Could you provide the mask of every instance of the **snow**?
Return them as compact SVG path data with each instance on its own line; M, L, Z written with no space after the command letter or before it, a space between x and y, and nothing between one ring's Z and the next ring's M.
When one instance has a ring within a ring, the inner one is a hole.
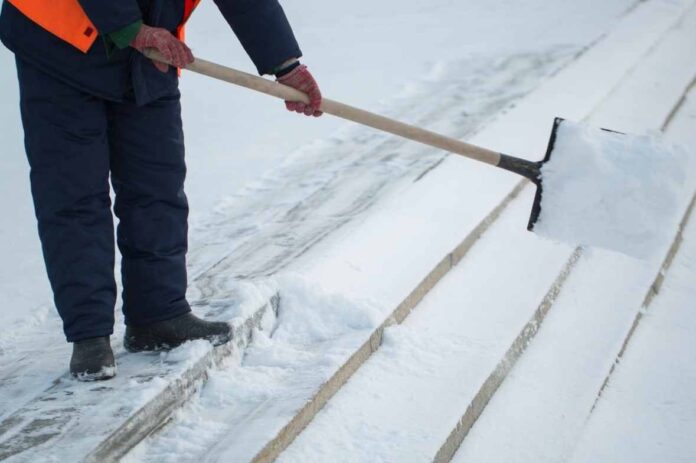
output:
M40 358L31 358L34 352L25 350L23 358L8 366L9 374L2 377L2 394L8 400L0 402L0 413L3 418L0 445L0 458L16 457L18 461L42 461L48 450L55 461L90 460L101 461L100 452L123 445L123 439L143 437L157 425L152 416L185 399L213 363L222 358L238 361L240 352L251 341L252 329L262 332L272 330L275 318L273 302L269 302L277 290L272 282L237 282L233 301L220 301L209 304L201 315L208 319L230 322L234 331L233 346L213 347L209 342L201 341L189 342L169 352L128 354L118 342L114 344L118 374L107 382L84 383L74 380L68 373L50 376L47 381L32 381L45 374L44 357L54 358L51 352L40 352ZM65 371L65 355L58 364L59 371ZM223 351L229 348L230 352L226 356Z
M381 308L371 301L361 299L359 295L348 296L324 292L314 284L297 275L289 274L277 279L282 295L282 308L270 338L268 332L257 332L252 346L246 350L242 369L238 365L239 359L231 360L224 368L211 371L206 385L191 406L175 414L176 426L163 432L151 445L138 447L123 462L152 461L170 462L191 461L205 452L208 461L238 461L237 454L253 454L256 450L254 440L243 439L245 435L263 435L265 427L280 425L284 416L294 413L303 403L306 391L322 382L352 354L355 341L362 342L380 322ZM229 436L234 436L238 445L233 455L224 445ZM264 412L275 418L270 421L254 420L255 416ZM279 396L285 399L281 402L272 399Z
M534 191L529 186L475 246L463 262L452 270L425 298L403 324L387 329L381 347L338 393L309 426L277 461L283 463L314 461L359 462L414 462L431 461L442 442L467 408L471 399L504 356L513 339L523 330L572 253L572 248L542 240L527 232L523 226ZM536 270L525 278L519 278L532 260ZM499 261L490 257L499 253L508 257Z
M533 307L518 283L534 286L537 276L563 254L539 252L525 259L535 265L516 270L514 262L539 243L520 245L510 216L507 223L488 232L456 270L437 286L402 326L387 330L384 345L336 396L280 458L279 462L310 461L386 461L429 461L468 405L468 400L501 355L493 345L481 342L489 336L505 346L517 332L506 322L507 334L501 334L501 326L486 318L499 309L511 318ZM540 347L535 340L519 362L525 369L523 376L513 371L508 381L516 388L514 396L504 384L491 403L496 413L481 418L487 437L482 443L476 423L456 461L558 461L582 426L582 415L577 420L576 409L591 407L595 391L590 384L601 385L615 350L616 339L620 340L657 271L657 264L638 261L617 253L586 250L541 329L544 341ZM629 109L624 112L633 130L659 127L679 98L663 85L663 93L632 95L632 107L652 107L652 116L635 119ZM625 82L636 89L635 80L659 79L663 77L641 63ZM614 111L622 92L616 91L591 113L601 119L606 107ZM478 270L455 284L452 279L470 265ZM518 222L523 218L522 199L515 207ZM507 283L506 289L490 289L499 279ZM449 330L446 334L434 328L438 321ZM554 416L553 427L545 427L550 414ZM660 247L662 254L674 235L675 227L669 240ZM466 325L458 325L460 313L464 313ZM507 276L508 271L526 277L517 279ZM512 295L516 298L501 304L500 299ZM494 276L486 274L489 265L495 268ZM505 230L506 237L497 236L495 230ZM449 292L453 299L444 299L442 292ZM472 336L482 343L466 342ZM655 55L663 54L662 48L655 48ZM676 78L671 83L677 87L681 84ZM435 321L427 317L440 314ZM466 302L455 303L459 296ZM662 96L657 105L652 100ZM515 251L506 250L509 244Z
M328 117L311 121L286 114L278 102L188 73L182 82L189 165L188 193L193 207L189 296L202 311L225 307L237 298L236 279L271 277L270 285L278 284L282 301L278 320L268 319L243 359L235 358L209 373L209 381L171 423L132 452L126 461L243 461L270 439L367 338L422 277L471 230L516 185L514 176L352 126ZM628 0L574 2L413 0L409 2L357 0L348 6L317 0L287 0L283 3L298 33L308 62L328 96L529 159L541 157L553 116L583 119L603 100L621 90L626 75L691 2L684 0L653 0L641 3L623 20L616 22L635 2ZM3 315L11 327L0 334L2 393L14 399L5 403L0 414L13 410L65 371L68 355L50 299L35 236L19 122L12 58L0 49L0 134L6 155L0 158L0 256L0 297L6 305ZM485 344L473 328L491 325L503 332L514 332L529 314L490 312L480 316L473 309L478 292L455 293L478 277L478 269L469 264L449 285L444 302L458 302L465 310L457 321L470 335L470 343L459 343L423 329L424 316L386 333L384 370L399 369L422 376L422 393L435 397L416 365L452 361L439 353L464 354L481 351ZM192 47L202 57L247 70L249 63L211 2L203 2L188 31ZM540 284L524 293L526 302L542 296L547 274L504 268L504 255L514 254L502 241L487 240L484 244L495 258L477 260L493 286L499 273L508 272L510 281L521 274ZM518 262L535 251L567 248L524 233L524 219L531 200L528 189L505 218L505 230L513 230L522 244ZM413 427L374 444L383 449L414 436L414 448L402 444L400 451L418 453L436 428L413 434ZM200 342L170 353L169 360L184 364L200 355ZM417 397L403 387L393 399L403 400L404 415ZM549 258L539 262L539 269L553 268L567 256L550 253ZM498 287L493 296L513 304L516 295ZM441 333L451 329L445 316L431 319ZM593 42L611 28L610 40ZM122 397L129 406L143 397ZM584 46L594 46L572 63ZM365 423L355 434L374 429Z
M623 358L588 422L574 454L568 461L575 463L604 461L640 463L644 462L667 461L674 463L685 463L696 461L696 447L693 440L696 429L696 309L696 221L693 217L685 231L681 251L667 276L661 293L647 310Z
M534 230L537 234L578 246L595 246L618 251L640 258L655 258L673 238L686 206L695 187L692 173L696 167L696 158L687 148L668 143L656 135L634 135L617 133L565 120L558 125L555 142L550 159L542 168L542 188L541 213Z
M407 296L417 282L511 191L517 181L516 177L451 156L414 183L401 182L371 208L370 213L359 216L294 260L286 271L294 270L325 292L347 295L362 294L382 309L384 317ZM548 139L548 122L559 112L583 118L605 99L649 49L678 19L687 3L645 2L617 25L608 37L544 83L537 89L476 132L472 138L485 146L495 146L510 152L514 149L540 156ZM188 459L247 461L283 427L317 390L322 377L311 375L301 368L283 379L289 388L274 390L273 396L264 396L262 401L250 400L247 408L241 399L226 403L212 398L205 387L199 398L183 410L174 422L159 434L144 442L135 452L141 462L175 457L165 450L182 436L196 435L196 446L185 454ZM399 152L374 168L392 168L394 161L412 153L426 154L409 145L395 145L391 142L375 148L375 153ZM211 435L204 432L196 433L194 423L213 419L224 428ZM341 347L352 353L365 341L366 332ZM318 204L323 217L311 216L322 221L335 218L331 208ZM351 195L350 187L363 178L356 176L344 184L342 194ZM459 100L459 93L452 98L449 90L438 94L442 101ZM362 140L365 134L356 130L353 142ZM245 360L236 374L244 377L246 366ZM364 147L350 142L349 148L354 151ZM327 342L322 348L329 353L332 344ZM457 105L447 109L456 115ZM439 110L425 112L437 117ZM345 139L335 149L344 149ZM524 232L523 220L517 231ZM216 420L216 416L224 416L226 421ZM330 151L317 150L328 156ZM541 242L545 246L555 246L551 243ZM467 69L459 67L463 76ZM535 236L521 233L530 239ZM220 435L233 437L219 439Z
M537 336L488 405L460 448L454 461L471 463L496 461L549 462L566 461L580 435L601 386L658 270L658 264L631 258L623 254L596 249L586 251L568 280ZM670 32L630 74L629 78L593 114L590 120L593 125L607 123L606 110L612 115L612 124L624 130L639 133L647 129L660 127L668 120L666 135L668 141L696 147L696 133L693 129L696 118L695 88L678 111L674 111L674 104L696 73L696 64L684 66L689 60L674 58L677 54L673 47L678 46L682 53L692 53L696 40L683 38L683 34L695 34L696 28L677 27ZM671 57L668 67L654 65L666 55ZM628 459L612 459L595 461L633 461L628 453ZM633 93L625 93L623 85L632 89ZM616 110L625 107L624 118ZM650 111L640 110L643 103ZM664 76L670 76L669 86Z

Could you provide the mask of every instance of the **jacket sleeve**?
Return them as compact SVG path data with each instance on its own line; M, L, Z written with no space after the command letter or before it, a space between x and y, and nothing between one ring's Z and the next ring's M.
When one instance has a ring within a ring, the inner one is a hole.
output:
M290 25L281 6L277 0L215 0L218 7L238 38L260 74L269 74L286 60L301 57L301 52Z
M80 4L89 18L95 25L100 35L104 36L120 30L142 19L142 14L137 0L121 0L117 1L93 0L79 0Z

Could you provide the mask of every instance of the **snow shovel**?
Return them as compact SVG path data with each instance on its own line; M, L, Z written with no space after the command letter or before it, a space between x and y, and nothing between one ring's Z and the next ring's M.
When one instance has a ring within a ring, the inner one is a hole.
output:
M691 197L694 182L688 182L685 173L694 171L693 157L680 148L662 143L656 137L627 135L603 129L596 129L559 118L554 121L546 154L542 161L531 161L500 153L432 132L329 99L324 98L320 109L326 113L494 166L518 174L535 184L537 188L527 228L549 238L577 245L592 245L612 249L641 258L651 257L662 244L670 240L685 207L684 200ZM300 91L254 75L197 58L185 69L285 100L308 102L308 97ZM155 50L146 50L147 57L165 62Z

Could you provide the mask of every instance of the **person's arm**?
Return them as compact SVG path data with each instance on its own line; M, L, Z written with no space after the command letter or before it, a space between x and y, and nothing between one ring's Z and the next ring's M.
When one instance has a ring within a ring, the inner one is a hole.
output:
M137 21L109 34L102 36L107 50L107 54L110 55L115 48L122 49L128 48L136 38L143 26L142 20Z
M214 0L218 7L256 67L259 74L274 74L280 82L305 92L310 98L310 104L286 102L287 110L320 117L321 93L316 82L307 68L299 63L302 53L286 16L278 0Z
M218 7L256 67L260 75L272 74L275 69L283 63L292 58L300 58L302 54L289 23L282 8L277 0L214 0Z

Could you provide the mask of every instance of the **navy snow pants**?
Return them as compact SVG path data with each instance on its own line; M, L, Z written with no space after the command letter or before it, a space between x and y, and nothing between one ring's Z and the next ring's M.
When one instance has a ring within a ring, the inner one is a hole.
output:
M127 325L142 325L175 317L191 310L184 296L187 284L186 267L188 203L183 188L186 171L179 91L139 108L132 100L118 103L98 98L60 81L18 58L17 62L26 150L31 170L31 187L44 257L57 308L63 321L65 334L69 342L112 334L116 296L114 273L114 232L109 185L109 176L115 193L114 211L119 220L117 240L122 256L123 310Z

